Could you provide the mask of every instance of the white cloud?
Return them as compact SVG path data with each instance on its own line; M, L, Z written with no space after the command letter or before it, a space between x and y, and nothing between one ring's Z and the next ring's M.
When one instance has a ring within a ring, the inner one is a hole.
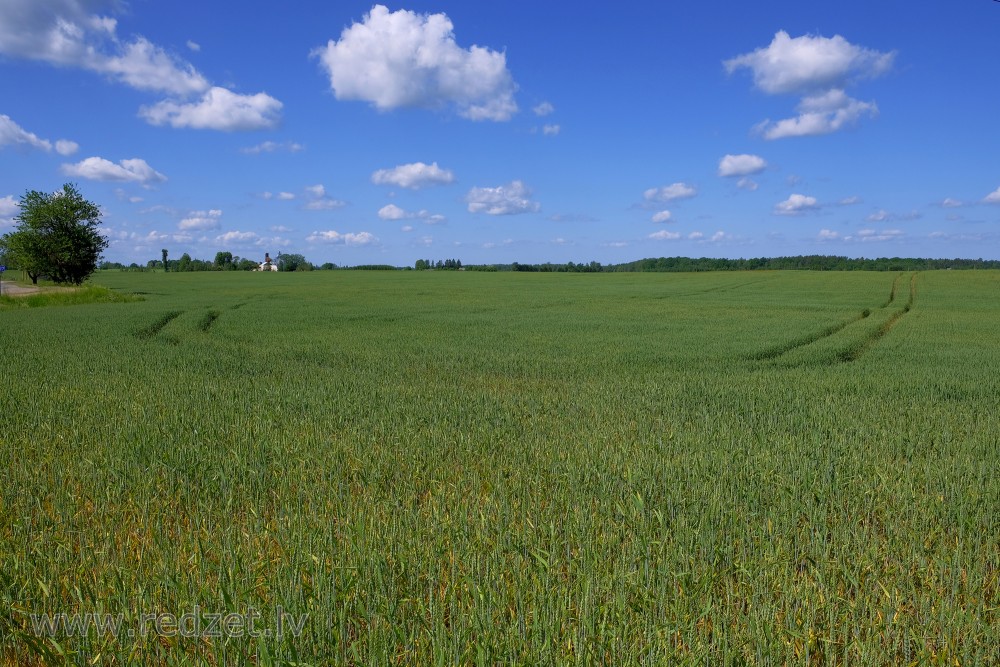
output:
M284 201L294 200L296 196L292 193L283 191L278 193L277 198Z
M657 223L665 223L671 221L672 215L669 210L661 210L652 216L651 221Z
M738 188L749 191L756 191L759 187L757 183L752 179L748 177L743 177L738 180L736 184Z
M791 194L789 198L775 205L775 213L782 215L795 215L812 210L815 210L819 208L817 199L813 197L800 194Z
M755 85L761 90L769 94L799 93L841 87L855 80L880 76L891 69L896 53L892 52L885 53L851 44L838 34L831 38L808 35L792 39L786 31L778 31L770 45L725 61L724 65L729 74L743 67L751 70Z
M840 233L832 230L826 229L822 229L819 233L818 238L822 241L835 240L839 240L841 237Z
M850 196L840 200L837 204L844 206L853 205L861 203L861 198L857 196Z
M55 148L57 153L64 156L69 156L74 154L79 150L79 145L75 142L68 140L60 139L55 142Z
M184 103L168 100L140 109L140 115L153 125L169 125L175 128L209 129L227 131L264 129L273 127L278 123L282 106L281 102L265 93L249 95L238 94L222 87L211 87L198 102Z
M817 239L822 242L829 241L841 241L847 243L855 243L882 242L896 240L903 238L904 232L898 229L886 229L882 230L868 229L864 229L860 230L854 234L849 234L845 235L833 230L823 229L819 233Z
M964 204L961 201L948 197L941 202L941 206L947 208L955 208L960 207Z
M891 214L887 210L881 209L866 216L866 220L872 222L883 222L888 220L892 218Z
M199 230L200 231L219 228L222 211L218 209L212 209L208 211L194 211L187 217L181 220L178 225L179 229L187 231Z
M282 103L262 93L255 95L239 95L225 89L213 88L208 80L190 64L141 36L128 40L118 38L116 19L98 14L91 10L124 8L125 4L115 0L10 0L0 3L0 54L45 62L56 66L75 67L105 75L135 89L164 93L174 98L143 109L139 113L155 124L169 124L175 127L198 127L216 129L245 129L272 126ZM183 103L192 95L203 95L199 103ZM188 48L196 51L199 47L194 42L188 42Z
M7 115L0 115L0 147L7 145L24 145L48 152L52 149L51 142L40 138L36 135L23 129L18 125Z
M379 210L378 213L379 218L383 220L400 220L408 218L409 214L403 209L393 204L388 204Z
M997 189L986 196L983 200L986 203L1000 203L1000 186Z
M422 220L428 224L436 224L445 220L444 216L437 214L432 214L426 210L422 210L415 212L407 211L393 204L389 204L379 209L378 214L379 218L383 220L408 220L417 219Z
M689 233L687 237L690 240L700 240L704 238L704 234L699 231L694 231Z
M271 232L280 233L287 233L293 231L292 229L283 225L276 225L269 228Z
M466 196L469 213L485 213L489 215L512 215L539 211L541 207L538 202L531 201L531 191L521 180L515 180L508 184L495 187L473 187Z
M721 230L714 233L710 238L710 242L717 242L729 239L731 237Z
M766 168L767 162L760 156L749 154L728 154L719 160L718 175L722 177L747 176L761 172Z
M400 165L389 169L380 169L374 172L371 177L372 183L379 185L393 185L399 187L411 189L418 189L430 186L452 184L455 180L455 176L451 170L440 168L436 161L429 165L421 162Z
M555 107L548 101L544 101L534 107L533 107L532 111L538 116L543 117L549 115L555 111Z
M676 240L681 238L681 234L677 232L673 232L665 230L660 230L662 231L655 232L648 235L648 238L655 240Z
M256 232L243 232L235 230L223 233L215 238L216 243L227 245L246 245L253 244L261 238Z
M370 245L378 243L378 238L369 232L347 233L342 234L336 231L331 230L329 231L316 231L305 238L311 243L323 242L336 245L357 246L361 246Z
M146 185L167 180L166 176L156 171L143 160L138 158L122 160L117 164L100 157L89 157L75 164L63 164L61 168L62 173L70 176L100 181L136 182Z
M347 204L340 200L327 196L325 187L321 184L305 187L307 195L312 199L303 206L307 210L330 210L343 207Z
M662 203L678 199L689 198L693 197L697 194L697 190L693 187L682 182L678 182L670 185L644 190L644 199L649 202L658 202Z
M861 102L846 95L843 90L834 89L824 93L803 98L797 107L798 116L773 122L766 120L755 128L766 139L771 140L790 137L823 135L834 132L846 126L855 124L862 116L877 117L878 109L875 103Z
M517 86L506 66L506 54L478 46L464 49L456 44L452 21L444 14L420 14L406 10L391 12L383 5L375 5L362 21L344 29L338 41L333 40L313 51L330 78L330 84L337 99L368 101L381 111L405 107L437 108L454 103L460 115L473 120L507 121L518 109L513 97Z
M410 225L403 225L405 226L401 227L401 231L406 232L412 232L414 229L414 227Z
M243 154L256 154L278 152L288 152L295 153L304 150L304 146L296 142L287 141L283 142L265 141L257 145L240 149Z
M14 225L13 217L19 210L19 203L13 199L13 195L7 195L7 196L0 198L0 228Z
M545 124L542 129L543 135L548 136L554 136L559 134L561 130L560 125L556 124Z
M114 192L117 198L122 201L126 201L130 203L140 203L145 200L142 197L129 195L124 189L120 188L116 188Z
M846 87L862 79L877 77L891 70L896 52L881 52L851 44L839 35L829 38L810 35L792 38L785 31L779 31L768 46L723 62L729 74L744 67L752 71L755 87L769 94L794 94L803 96L798 106L798 116L773 122L766 120L756 126L756 130L768 139L829 134L854 123L864 116L876 116L879 110L874 102L863 102L849 97L845 92Z
M197 43L192 40L187 40L186 45L188 49L194 52L201 52L201 46Z
M50 141L39 137L35 134L27 131L22 128L7 115L0 114L0 148L9 145L27 146L50 153L54 146ZM55 141L55 148L58 153L65 156L73 154L78 148L78 144L72 141L62 139Z

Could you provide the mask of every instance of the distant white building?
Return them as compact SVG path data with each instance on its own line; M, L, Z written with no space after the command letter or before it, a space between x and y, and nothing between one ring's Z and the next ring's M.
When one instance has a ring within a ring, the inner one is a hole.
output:
M265 260L260 264L257 269L259 271L278 271L278 266L276 262L273 262L268 253L265 253Z

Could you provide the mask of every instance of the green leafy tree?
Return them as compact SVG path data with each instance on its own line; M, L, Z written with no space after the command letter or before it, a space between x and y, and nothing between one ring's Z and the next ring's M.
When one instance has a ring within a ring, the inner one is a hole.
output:
M294 253L287 253L289 254L279 253L277 260L279 271L288 271L305 270L303 266L307 263L303 255Z
M21 197L19 214L14 218L18 224L14 231L5 236L3 244L18 267L27 272L34 284L40 276L46 276L59 283L81 284L97 267L101 254L108 247L108 240L99 233L101 213L97 205L85 199L73 184L65 184L61 190L51 194L30 190Z
M169 271L168 270L168 249L162 249L162 262L165 272Z
M231 268L234 260L231 252L221 251L216 254L214 262L215 267L223 270Z

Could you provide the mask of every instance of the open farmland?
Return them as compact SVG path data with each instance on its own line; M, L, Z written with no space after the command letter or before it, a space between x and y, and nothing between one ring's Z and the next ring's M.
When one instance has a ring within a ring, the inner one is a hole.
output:
M332 271L295 274L100 274L95 282L144 295L143 301L0 311L4 361L0 420L0 661L126 664L243 663L359 664L994 664L1000 644L1000 299L1000 272L847 273L551 274ZM147 614L190 612L260 613L266 626L278 608L305 621L300 636L258 638L133 632ZM40 632L34 613L121 613L121 632Z

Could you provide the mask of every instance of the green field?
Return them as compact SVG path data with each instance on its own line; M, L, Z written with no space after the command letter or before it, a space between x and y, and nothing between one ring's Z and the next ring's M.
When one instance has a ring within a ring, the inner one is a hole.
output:
M145 297L141 302L1 309L0 472L0 664L409 664L990 665L1000 653L1000 272L767 272L676 274L554 274L328 271L307 273L98 274L94 282ZM204 613L260 613L266 626L278 608L305 622L300 635L260 638L149 633L40 631L33 614L122 613L123 628L138 629L149 614L183 614L197 608Z

